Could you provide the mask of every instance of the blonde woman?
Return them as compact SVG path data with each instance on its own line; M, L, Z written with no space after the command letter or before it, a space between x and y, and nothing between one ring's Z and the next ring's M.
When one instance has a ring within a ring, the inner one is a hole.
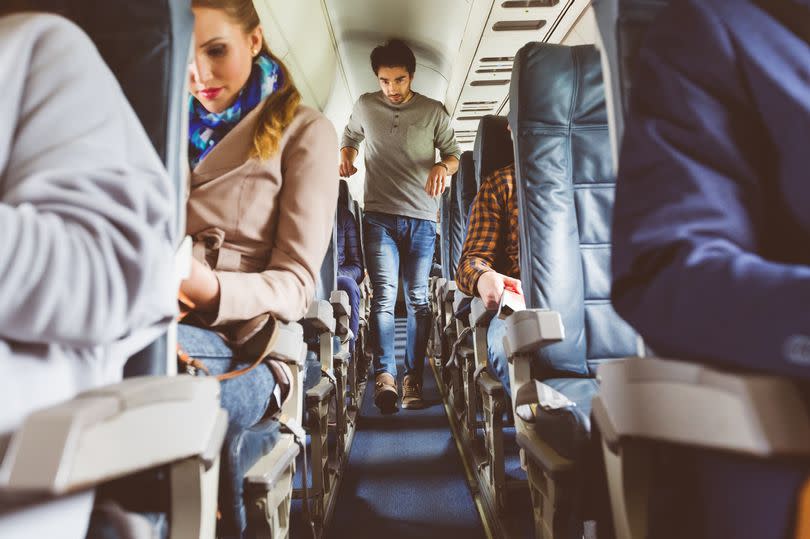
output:
M330 122L321 113L300 104L300 97L284 64L272 55L264 41L257 13L251 0L194 0L194 62L190 69L189 163L192 169L186 232L194 239L192 274L180 290L196 305L188 324L181 324L179 336L180 347L190 356L202 362L211 375L234 371L253 363L253 355L270 333L275 319L291 321L302 317L314 292L315 280L328 244L333 224L338 186L334 176L338 152L336 135ZM257 423L274 403L273 394L277 386L271 365L265 363L241 376L223 381L221 399L230 416L231 427L246 427Z

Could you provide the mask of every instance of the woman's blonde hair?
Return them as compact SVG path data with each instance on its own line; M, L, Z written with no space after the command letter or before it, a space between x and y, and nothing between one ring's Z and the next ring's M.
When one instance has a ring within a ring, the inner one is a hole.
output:
M277 90L266 99L261 112L261 118L254 135L253 150L252 155L261 159L267 159L273 156L278 150L284 129L291 123L301 101L301 96L294 84L288 69L280 59L276 58L268 48L266 41L263 36L262 41L262 51L278 64L281 79L281 83ZM240 25L246 34L255 30L260 24L260 20L252 0L192 0L192 7L217 9L224 12L231 20Z

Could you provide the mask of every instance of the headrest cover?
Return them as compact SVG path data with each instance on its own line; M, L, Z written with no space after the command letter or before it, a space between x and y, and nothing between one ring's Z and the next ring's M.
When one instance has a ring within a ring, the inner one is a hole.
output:
M462 153L459 164L459 168L454 178L455 186L456 202L461 214L463 224L466 230L467 221L470 209L478 190L479 185L476 179L476 173L474 160L472 151L467 151Z
M516 54L510 89L510 103L509 122L514 133L520 128L545 127L568 127L573 124L580 125L590 124L604 126L607 122L599 54L593 45L570 46L542 43L529 43ZM567 95L572 99L560 99ZM575 65L580 60L582 65Z
M508 130L508 120L504 116L486 115L480 121L474 146L474 156L476 172L476 181L479 188L484 180L495 171L514 162L514 153L511 136Z

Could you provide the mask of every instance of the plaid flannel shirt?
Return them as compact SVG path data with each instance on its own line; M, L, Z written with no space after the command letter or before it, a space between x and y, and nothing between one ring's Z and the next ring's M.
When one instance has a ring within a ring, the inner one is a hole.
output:
M456 282L459 290L466 295L475 296L478 278L485 272L492 270L507 276L519 279L520 275L518 255L518 212L514 184L514 165L510 165L494 172L483 181L471 208L466 237L456 276Z

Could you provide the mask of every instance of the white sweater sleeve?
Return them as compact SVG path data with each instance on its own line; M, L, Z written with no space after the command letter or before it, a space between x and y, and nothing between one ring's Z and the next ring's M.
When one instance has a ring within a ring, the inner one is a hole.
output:
M89 39L71 23L53 16L16 16L0 19L0 77L4 82L5 95L0 106L0 339L21 343L46 343L85 348L110 343L171 316L176 305L171 222L174 195L164 168L116 82Z

